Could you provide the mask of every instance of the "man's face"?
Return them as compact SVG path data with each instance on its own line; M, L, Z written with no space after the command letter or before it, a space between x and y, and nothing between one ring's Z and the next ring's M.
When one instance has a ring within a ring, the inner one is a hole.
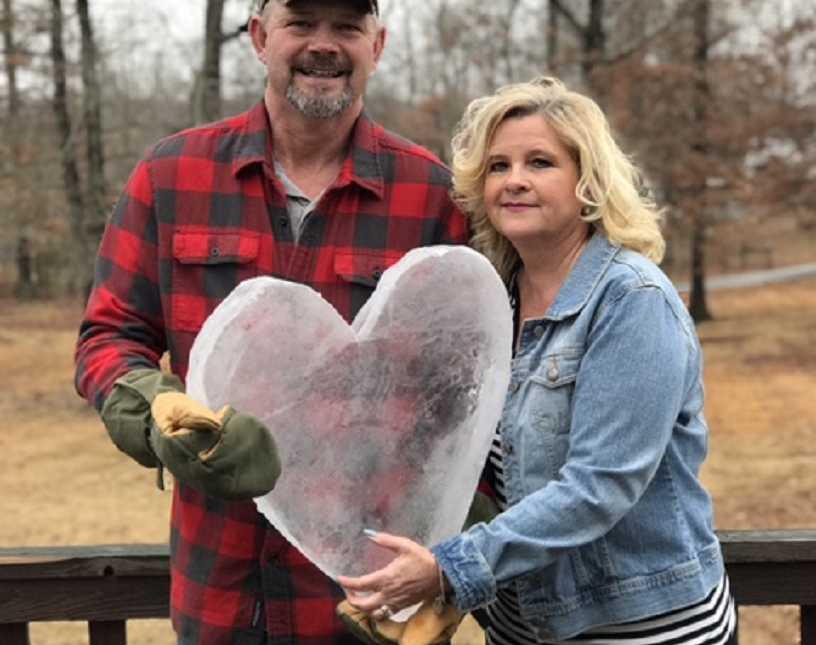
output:
M361 13L343 3L330 0L306 1L285 6L273 0L267 6L261 16L253 18L250 27L254 48L267 68L268 79L267 86L273 100L284 99L307 118L333 118L361 100L369 77L376 67L384 44L384 31L372 15Z

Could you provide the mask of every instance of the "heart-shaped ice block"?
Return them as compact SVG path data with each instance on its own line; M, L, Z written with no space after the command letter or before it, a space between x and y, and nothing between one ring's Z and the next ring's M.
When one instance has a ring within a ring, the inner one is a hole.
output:
M510 373L512 318L504 286L487 259L465 247L439 246L414 249L383 274L376 290L349 326L326 300L309 287L269 277L253 278L238 285L205 322L192 347L187 385L189 394L215 410L225 403L257 417L270 429L282 456L282 474L273 492L255 500L259 509L280 532L330 577L364 574L381 566L394 557L364 537L363 528L404 535L429 546L457 533L462 527L499 418Z

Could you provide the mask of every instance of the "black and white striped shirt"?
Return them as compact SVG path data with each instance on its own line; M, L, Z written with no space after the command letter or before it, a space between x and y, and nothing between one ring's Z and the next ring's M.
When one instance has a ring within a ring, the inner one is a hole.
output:
M725 575L720 582L703 601L690 606L635 622L594 628L578 636L562 641L539 641L531 627L521 619L517 594L513 587L498 590L496 600L485 608L489 623L485 632L487 645L712 645L726 645L736 629L736 613L727 578ZM500 433L497 429L489 457L489 464L500 510L507 508L507 499L505 494Z

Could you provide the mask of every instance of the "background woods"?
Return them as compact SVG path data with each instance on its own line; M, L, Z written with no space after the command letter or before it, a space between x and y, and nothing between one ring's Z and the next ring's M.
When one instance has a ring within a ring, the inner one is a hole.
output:
M783 259L767 235L755 235L767 225L777 233L813 242L816 225L816 151L816 2L745 0L500 0L434 0L417 4L394 0L383 2L383 17L390 30L390 44L370 91L368 109L388 126L421 142L446 159L451 131L468 100L505 83L551 72L591 94L604 106L628 147L647 171L649 188L668 208L669 255L664 268L691 285L690 306L698 321L710 316L705 297L705 275L805 260L789 250ZM107 0L3 0L4 73L0 90L4 123L0 168L0 290L23 297L85 292L90 278L91 260L108 211L136 158L159 136L243 109L261 97L262 74L240 29L249 13L249 0L200 0L165 15L149 3L117 3ZM739 235L724 234L723 226L730 222Z

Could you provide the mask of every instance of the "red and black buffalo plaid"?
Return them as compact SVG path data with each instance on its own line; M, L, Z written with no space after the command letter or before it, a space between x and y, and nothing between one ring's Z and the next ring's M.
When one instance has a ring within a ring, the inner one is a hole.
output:
M391 134L362 115L356 123L348 156L335 183L324 193L295 243L287 211L285 192L273 169L273 146L263 103L246 113L218 123L178 133L158 143L137 166L117 204L104 235L97 260L95 284L81 326L76 355L78 391L99 410L116 379L133 368L155 367L166 350L174 373L185 379L190 346L205 319L239 282L260 275L272 275L312 286L349 321L371 294L381 272L413 247L466 241L466 222L449 198L449 173L439 160L425 150ZM343 593L270 526L251 501L236 503L209 498L189 487L177 484L174 491L171 524L171 615L180 643L215 645L261 643L301 644L354 643L333 613Z

